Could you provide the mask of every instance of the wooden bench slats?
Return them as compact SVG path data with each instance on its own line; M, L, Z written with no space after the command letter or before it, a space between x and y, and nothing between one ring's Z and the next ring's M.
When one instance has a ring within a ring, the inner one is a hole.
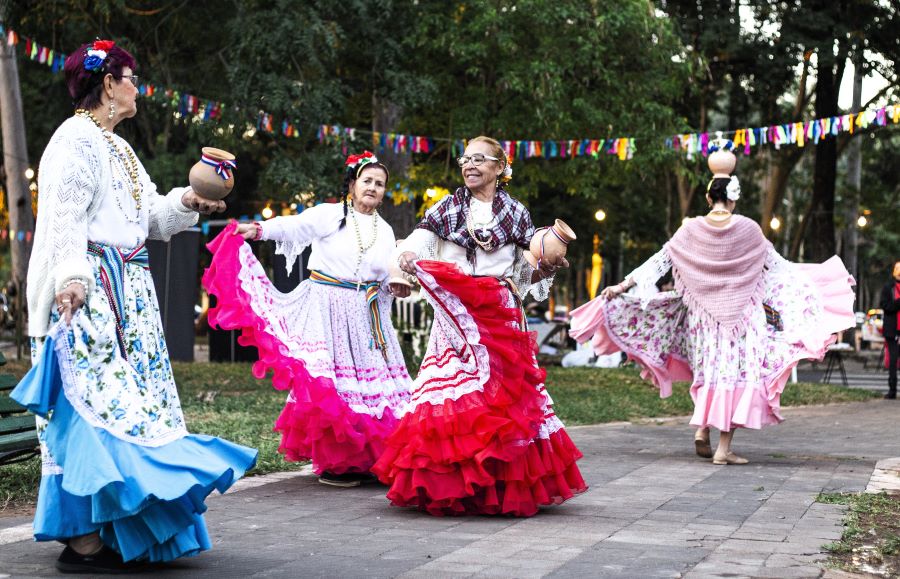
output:
M16 414L20 413L25 412L25 409L16 402L7 396L0 396L0 415L11 414Z
M34 416L7 395L19 382L19 378L11 374L0 374L0 465L30 459L36 452L39 445ZM1 366L6 360L2 359Z
M31 432L24 432L15 434L0 436L0 453L17 450L30 447L36 448L38 445L38 440L36 431Z
M12 390L19 383L19 379L16 376L8 374L0 374L0 391Z
M11 416L3 418L0 422L0 435L16 433L35 429L35 417L30 414L22 414L24 415Z

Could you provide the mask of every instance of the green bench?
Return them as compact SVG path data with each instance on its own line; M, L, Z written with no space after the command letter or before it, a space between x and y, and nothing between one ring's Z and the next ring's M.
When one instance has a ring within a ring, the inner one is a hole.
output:
M24 461L40 453L34 414L30 413L9 397L9 393L15 388L19 379L10 374L0 374L0 465ZM5 358L0 352L0 365L7 363Z

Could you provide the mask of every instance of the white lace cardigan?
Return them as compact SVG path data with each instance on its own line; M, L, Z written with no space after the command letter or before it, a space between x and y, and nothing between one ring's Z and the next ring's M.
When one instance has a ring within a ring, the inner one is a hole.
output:
M61 124L52 137L41 158L38 179L38 210L34 242L27 276L28 334L35 337L46 336L55 296L70 280L81 280L91 292L94 288L94 271L87 257L88 240L130 249L150 238L168 241L171 236L195 224L200 216L182 204L181 199L187 187L174 188L167 196L160 195L139 160L139 176L142 186L142 206L139 223L129 222L123 211L135 212L135 206L121 172L113 169L115 160L102 133L88 118L72 117ZM118 147L124 151L131 149L128 143L114 135Z

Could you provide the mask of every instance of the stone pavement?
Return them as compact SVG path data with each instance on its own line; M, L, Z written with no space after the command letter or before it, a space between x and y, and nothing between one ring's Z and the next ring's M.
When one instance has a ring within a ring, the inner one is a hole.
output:
M232 577L677 577L821 577L824 545L841 537L842 506L815 503L818 492L865 490L877 460L900 455L899 402L879 401L785 410L786 423L757 432L738 431L734 448L753 462L746 466L716 466L693 455L692 432L683 418L656 423L604 425L569 429L585 456L580 465L591 490L561 506L549 508L530 519L494 517L440 518L389 506L379 485L340 490L319 485L314 477L290 473L247 479L236 492L209 500L208 522L215 545L212 551L167 566L145 576L225 579ZM56 544L35 544L28 540L28 519L0 519L0 577L54 576L53 563L61 548Z

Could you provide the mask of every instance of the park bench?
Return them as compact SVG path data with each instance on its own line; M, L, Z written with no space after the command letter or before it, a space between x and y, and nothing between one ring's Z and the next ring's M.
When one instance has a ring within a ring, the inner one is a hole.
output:
M9 393L14 389L19 380L11 374L0 374L0 465L8 464L27 460L39 453L39 445L34 415L30 413L9 397ZM5 357L0 352L0 367L6 363Z

